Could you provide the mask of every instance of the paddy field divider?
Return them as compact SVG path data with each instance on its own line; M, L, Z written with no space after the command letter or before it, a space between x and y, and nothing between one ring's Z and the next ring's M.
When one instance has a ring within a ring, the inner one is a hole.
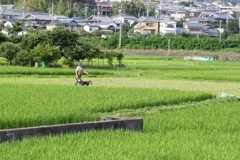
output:
M70 133L82 132L92 130L105 130L120 129L132 131L137 131L142 132L143 130L143 119L141 118L118 117L117 117L106 117L101 121L86 122L76 123L63 124L53 125L42 126L30 127L22 128L8 129L0 130L0 143L6 141L14 141L21 140L24 138L42 136L54 135L58 135Z

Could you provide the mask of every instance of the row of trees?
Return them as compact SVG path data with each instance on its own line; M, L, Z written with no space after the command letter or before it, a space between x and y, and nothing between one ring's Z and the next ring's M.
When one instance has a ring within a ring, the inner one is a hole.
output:
M120 65L123 57L122 53L118 53L111 51L102 52L100 49L110 50L118 48L119 44L119 34L114 34L105 39L101 38L100 36L102 32L91 33L91 34L81 31L78 32L69 30L62 27L57 27L50 31L44 30L38 30L32 29L28 30L28 34L21 36L13 35L8 37L0 33L0 56L6 58L10 64L25 65L34 65L34 63L43 61L49 65L55 65L58 60L63 57L65 59L64 63L71 66L72 62L86 59L89 63L93 58L102 59L107 59L109 64L113 65L113 59L116 58ZM231 36L227 38L212 38L205 36L193 36L188 34L184 34L176 36L172 36L150 35L144 36L128 37L127 34L122 34L121 48L130 49L167 49L170 47L171 49L196 50L210 50L215 51L227 48L240 48L240 40L239 35Z
M97 7L96 6L95 0L8 0L2 0L2 4L14 4L16 8L21 10L24 9L25 9L25 11L51 13L52 7L52 2L54 6L54 13L60 15L66 15L71 17L75 16L79 16L80 11L86 6L87 3L90 12L91 11L93 14L93 9ZM24 2L24 1L25 1L25 5Z
M112 64L115 57L118 61L120 65L123 57L122 53L112 52L114 51L103 52L97 47L93 44L87 43L80 39L80 34L77 32L73 32L69 30L62 27L56 27L52 31L36 30L29 30L27 35L20 36L16 36L7 37L0 33L0 56L6 58L9 64L24 65L28 65L32 66L36 62L40 62L44 61L48 65L54 66L61 57L64 57L66 65L72 65L74 61L77 61L85 59L89 61L94 58L107 59L110 66Z
M54 5L54 13L60 15L66 15L70 17L77 16L84 18L85 16L89 16L94 14L94 11L96 14L98 8L95 2L95 0L46 0L25 0L25 6L24 4L24 0L2 0L2 4L14 4L17 9L21 9L21 10L25 8L25 11L43 12L47 13L51 13L52 7L52 1ZM123 1L122 6L124 8L123 12L138 17L140 17L144 12L145 14L147 9L143 1L136 0L132 0L130 1ZM119 14L120 3L114 3L113 7L113 11L112 14L114 15ZM154 7L150 7L149 10L150 15L154 15Z
M195 36L188 34L181 34L183 35L173 36L169 36L151 35L143 36L129 37L126 35L122 35L121 46L124 49L168 49L169 46L171 49L182 50L207 50L216 51L227 48L240 48L240 35L236 35L228 36L230 37L223 39L225 38L219 39L221 38L213 38L206 36ZM86 42L94 44L94 43L97 44L102 47L114 49L119 47L119 35L117 34L113 35L106 39L102 39L97 37L85 38L84 38Z

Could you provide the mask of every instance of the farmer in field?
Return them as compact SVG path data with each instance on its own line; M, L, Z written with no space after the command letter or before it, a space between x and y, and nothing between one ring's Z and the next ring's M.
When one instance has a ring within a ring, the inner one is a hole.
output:
M86 74L90 74L88 72L84 71L84 69L82 67L82 63L80 62L78 62L78 65L75 72L76 72L76 77L77 81L82 81L81 76L83 72Z

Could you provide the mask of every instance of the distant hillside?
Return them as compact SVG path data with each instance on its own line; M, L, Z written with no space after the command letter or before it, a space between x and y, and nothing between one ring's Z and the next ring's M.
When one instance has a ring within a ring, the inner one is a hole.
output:
M90 11L91 10L97 7L96 6L95 0L53 0L54 4L54 13L60 15L75 16L81 16L81 10L85 9L86 5ZM25 0L26 2L25 7L25 11L44 12L51 13L52 9L52 0ZM0 3L5 4L14 4L16 9L18 9L22 10L24 7L24 0L0 0Z

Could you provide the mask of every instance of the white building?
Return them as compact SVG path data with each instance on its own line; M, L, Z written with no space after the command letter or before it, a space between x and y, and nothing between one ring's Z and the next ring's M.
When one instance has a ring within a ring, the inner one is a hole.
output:
M160 34L166 35L164 34L176 35L177 29L176 24L177 22L173 20L167 18L165 19L161 19L160 24Z
M90 33L94 31L98 31L99 29L99 25L89 24L90 25L86 25L82 28L87 32L91 32Z

